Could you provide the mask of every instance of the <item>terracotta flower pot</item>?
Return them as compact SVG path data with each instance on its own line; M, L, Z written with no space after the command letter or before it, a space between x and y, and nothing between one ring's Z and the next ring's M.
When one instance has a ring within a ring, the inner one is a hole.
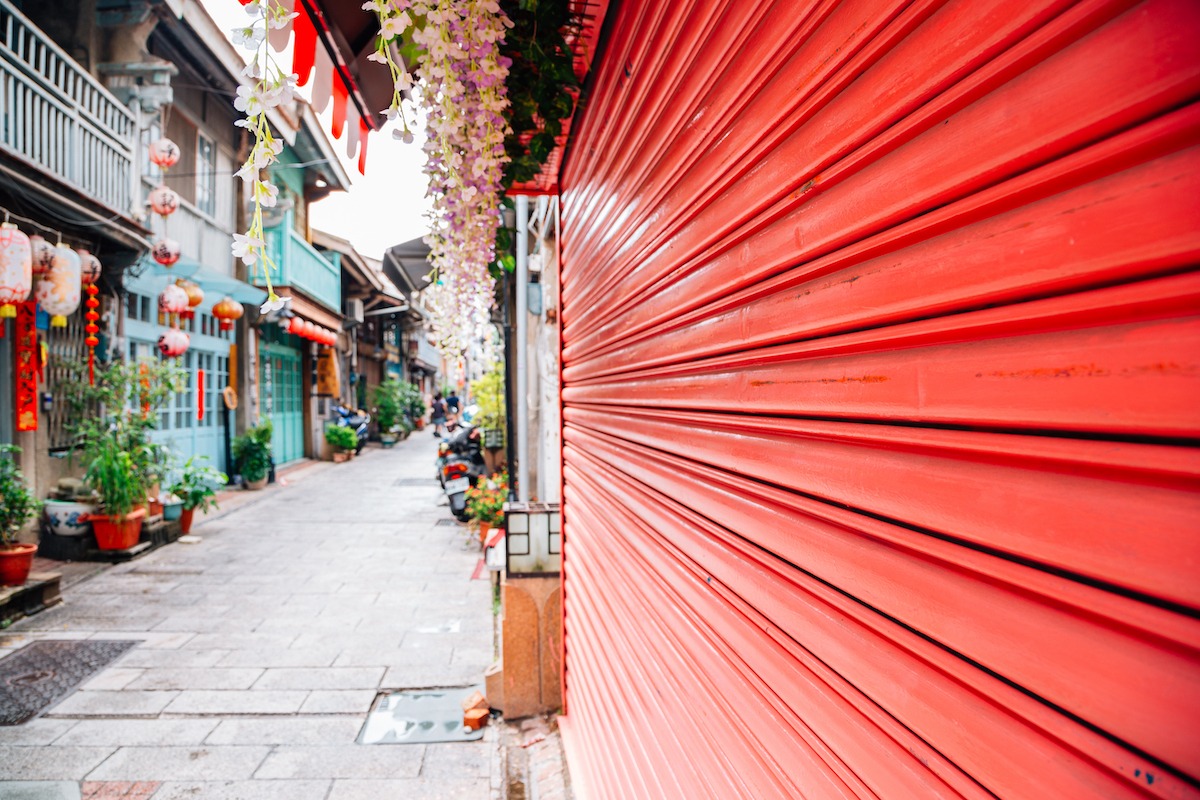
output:
M181 533L185 535L189 533L193 522L195 510L194 508L183 508L180 514L179 519Z
M92 516L93 529L99 550L124 550L133 547L139 541L142 524L147 512L146 507L141 507L122 517L115 517L99 514Z
M334 463L343 463L349 460L351 457L350 453L346 451L335 451L332 455L332 459Z
M481 547L485 546L492 529L492 524L484 521L479 521L479 538Z
M37 550L37 545L33 544L18 543L13 545L0 545L0 586L21 586L26 582L31 568L34 555Z
M267 485L268 476L264 476L256 481L246 481L244 484L244 488L248 490L261 490Z

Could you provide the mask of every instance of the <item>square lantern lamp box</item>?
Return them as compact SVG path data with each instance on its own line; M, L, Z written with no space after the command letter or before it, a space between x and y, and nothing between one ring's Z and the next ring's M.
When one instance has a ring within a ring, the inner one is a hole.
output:
M506 503L505 510L507 573L509 578L523 576L540 577L557 575L561 568L561 517L559 503Z

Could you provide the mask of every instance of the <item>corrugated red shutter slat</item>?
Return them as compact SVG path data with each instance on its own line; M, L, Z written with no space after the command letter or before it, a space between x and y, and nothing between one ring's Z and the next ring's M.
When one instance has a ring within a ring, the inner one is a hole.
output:
M1188 0L1121 1L732 3L618 3L563 172L563 253L565 739L578 794L586 798L731 797L1200 797L1200 450L1200 90L1200 6Z

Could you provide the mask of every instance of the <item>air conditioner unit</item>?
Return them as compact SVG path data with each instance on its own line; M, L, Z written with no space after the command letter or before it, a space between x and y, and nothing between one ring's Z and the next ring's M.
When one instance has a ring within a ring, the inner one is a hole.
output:
M353 298L346 301L346 314L347 320L357 324L362 324L364 321L364 304L361 299Z

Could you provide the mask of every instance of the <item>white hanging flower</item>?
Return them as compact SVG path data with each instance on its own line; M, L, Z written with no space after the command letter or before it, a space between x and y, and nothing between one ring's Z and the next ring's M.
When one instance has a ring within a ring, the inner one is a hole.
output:
M284 297L280 297L273 291L269 291L267 300L260 308L260 313L267 314L276 311L283 310L292 299L290 296Z
M265 241L250 235L235 233L233 235L234 241L231 247L233 257L241 259L248 266L252 266L257 260L260 253L265 247Z

